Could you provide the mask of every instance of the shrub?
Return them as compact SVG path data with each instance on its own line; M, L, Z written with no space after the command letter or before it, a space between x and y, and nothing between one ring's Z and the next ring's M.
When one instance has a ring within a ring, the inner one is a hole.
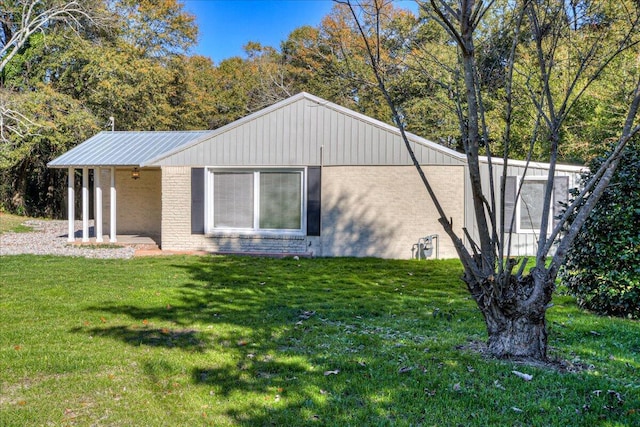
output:
M640 318L640 173L640 143L636 142L627 148L611 182L581 230L568 254L565 266L560 276L562 281L576 297L580 306L600 314ZM604 159L598 157L590 166L592 171L596 170ZM582 177L583 183L593 175L591 171Z

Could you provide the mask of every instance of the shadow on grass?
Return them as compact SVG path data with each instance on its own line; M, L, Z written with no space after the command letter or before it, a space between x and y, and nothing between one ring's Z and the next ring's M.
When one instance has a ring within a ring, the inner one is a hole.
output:
M206 340L202 338L202 334L194 330L178 330L166 328L155 328L124 326L112 326L114 327L94 328L74 328L70 332L81 333L87 333L94 337L106 337L119 340L134 346L143 346L173 348L180 348L184 350L197 351L204 351L206 344Z
M170 266L171 272L182 271L181 279L166 289L166 296L137 304L111 304L89 307L91 311L134 319L133 326L119 325L75 329L79 333L119 340L133 346L146 346L226 356L208 364L200 361L184 367L192 384L215 390L216 395L239 402L224 410L239 425L370 425L415 424L424 421L424 407L411 402L424 399L424 390L437 388L430 372L437 373L445 363L437 353L429 353L429 347L448 347L437 336L454 327L460 313L470 319L476 313L465 299L465 290L450 272L459 265L454 262L373 261L369 259L309 260L245 258L241 257L203 257ZM155 383L160 375L155 367L147 375ZM441 309L453 314L451 319L434 315Z
M435 275L424 263L388 261L378 264L366 259L345 259L338 262L320 259L300 261L237 257L202 257L171 268L187 271L190 281L172 286L170 298L155 306L142 302L138 305L126 304L108 304L88 307L90 311L127 316L138 321L132 326L108 326L85 329L79 328L73 332L89 332L96 336L116 338L130 344L187 348L212 346L219 342L243 340L258 344L270 343L283 327L296 327L311 316L327 319L353 319L364 320L403 312L408 309L438 311L440 307L451 306L451 296L457 292L463 297L465 291L458 285L445 292L442 287L442 277L435 278L439 285L427 293L423 293L424 282ZM205 331L198 334L190 328L197 325L225 325L221 333L219 328L214 328L213 339L207 340ZM153 323L168 322L174 326L167 329L153 329Z

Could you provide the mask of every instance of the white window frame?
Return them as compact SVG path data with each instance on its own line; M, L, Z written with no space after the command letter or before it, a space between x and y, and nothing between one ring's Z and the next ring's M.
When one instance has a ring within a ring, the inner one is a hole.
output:
M548 180L546 176L526 176L518 178L517 188L521 189L516 205L516 233L538 233L540 229L531 229L523 228L521 224L522 204L522 189L524 189L524 185L521 181L538 181L548 185ZM553 216L554 196L552 191L548 222L547 234L551 234L553 223Z
M226 235L230 234L251 235L289 235L296 236L305 235L306 225L306 209L307 205L306 200L307 189L306 182L306 168L231 168L207 167L205 181L205 235ZM262 229L259 227L260 221L260 173L276 172L299 173L301 182L300 209L300 229ZM254 199L253 210L253 228L214 227L214 185L215 173L222 172L253 173L253 195Z

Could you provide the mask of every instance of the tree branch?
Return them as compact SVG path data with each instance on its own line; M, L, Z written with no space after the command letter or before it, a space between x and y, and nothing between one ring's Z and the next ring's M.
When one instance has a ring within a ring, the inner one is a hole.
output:
M92 19L87 10L82 7L78 1L71 1L58 6L53 6L40 12L36 12L35 8L42 2L39 0L29 0L23 4L20 24L18 29L12 33L12 37L6 41L0 50L0 73L19 51L33 34L40 31L44 31L45 27L50 23L54 21L60 21L64 22L71 27L81 27L79 18L83 17L90 20Z

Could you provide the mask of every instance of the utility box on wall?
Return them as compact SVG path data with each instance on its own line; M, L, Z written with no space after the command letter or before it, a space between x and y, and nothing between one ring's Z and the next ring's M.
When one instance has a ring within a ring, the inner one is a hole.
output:
M425 259L429 258L433 255L435 249L435 259L438 259L439 253L439 240L437 234L433 234L420 238L417 243L413 245L412 252L412 257L415 259Z

